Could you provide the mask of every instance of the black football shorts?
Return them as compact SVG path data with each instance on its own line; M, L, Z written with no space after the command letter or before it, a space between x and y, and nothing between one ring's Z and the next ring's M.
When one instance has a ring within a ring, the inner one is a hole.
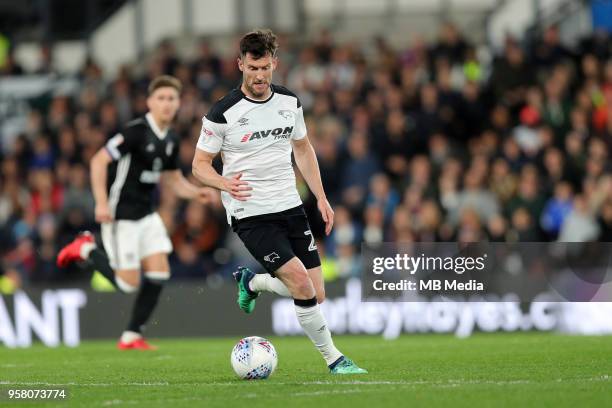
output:
M316 245L303 206L300 206L280 212L247 217L239 220L232 218L232 227L254 258L265 268L267 272L274 276L274 272L295 256L299 258L306 268L310 269L321 265Z

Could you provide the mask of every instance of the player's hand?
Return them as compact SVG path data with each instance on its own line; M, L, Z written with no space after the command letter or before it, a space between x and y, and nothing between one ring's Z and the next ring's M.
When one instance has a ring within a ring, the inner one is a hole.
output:
M197 194L195 198L199 203L207 205L208 204L213 203L216 199L216 197L218 194L216 190L212 188L206 187L200 187L202 188L198 188Z
M247 192L252 190L246 181L240 180L243 174L239 173L231 178L226 178L225 182L225 186L224 190L230 194L232 198L241 201L245 201L252 195Z
M332 229L334 221L334 212L331 207L327 199L323 198L318 200L317 203L318 208L321 213L323 221L325 222L325 235L329 235Z
M112 222L112 218L108 204L109 203L97 203L95 206L95 220L99 223L105 223Z

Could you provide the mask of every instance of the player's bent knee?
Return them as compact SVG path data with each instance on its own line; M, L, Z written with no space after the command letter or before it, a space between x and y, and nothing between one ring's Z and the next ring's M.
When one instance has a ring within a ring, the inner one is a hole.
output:
M310 298L315 296L315 292L314 288L310 280L306 275L306 278L299 278L295 282L295 286L299 296L306 297Z
M136 270L118 270L115 275L115 279L117 286L122 292L127 293L133 293L139 290L140 284L140 271Z
M118 287L122 292L127 293L133 293L137 291L138 291L140 282L138 278L136 283L134 280L129 281L125 280L120 276L116 276L115 279L116 282Z

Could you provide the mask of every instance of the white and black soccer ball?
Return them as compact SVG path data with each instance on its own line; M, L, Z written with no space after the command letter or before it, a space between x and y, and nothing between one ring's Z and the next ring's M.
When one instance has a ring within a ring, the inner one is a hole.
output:
M264 338L255 336L242 338L234 347L231 353L231 364L236 374L242 379L266 379L273 373L277 365L278 360L276 351L271 342Z

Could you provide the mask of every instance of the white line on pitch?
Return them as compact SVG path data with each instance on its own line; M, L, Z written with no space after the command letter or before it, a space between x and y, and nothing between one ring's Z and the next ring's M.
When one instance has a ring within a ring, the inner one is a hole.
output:
M43 381L33 382L7 381L0 381L0 385L15 385L32 386L36 385L49 386L80 386L103 387L130 386L167 386L170 384L167 382L157 382L145 383L147 382L140 383L136 382L118 383L79 383L75 382L61 383L41 382Z

